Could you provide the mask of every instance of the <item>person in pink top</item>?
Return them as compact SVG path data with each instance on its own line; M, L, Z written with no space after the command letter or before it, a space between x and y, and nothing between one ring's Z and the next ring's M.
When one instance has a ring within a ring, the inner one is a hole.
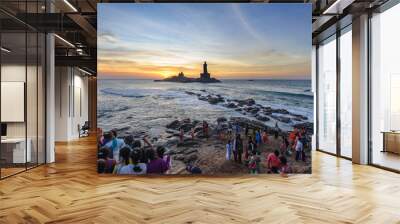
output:
M270 172L274 173L278 173L281 164L280 162L279 155L279 151L277 150L275 150L274 153L269 153L266 159L266 161L269 174Z

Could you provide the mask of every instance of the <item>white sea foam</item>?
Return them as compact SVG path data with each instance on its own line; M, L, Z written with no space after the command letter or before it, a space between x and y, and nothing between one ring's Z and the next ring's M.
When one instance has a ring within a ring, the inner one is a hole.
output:
M196 95L190 95L186 93L187 91L206 96L208 94L219 94L227 99L243 99L252 98L259 104L278 109L285 109L290 112L306 116L311 123L313 119L313 97L310 91L311 82L307 81L282 81L260 80L251 82L234 80L224 81L221 83L212 84L190 83L183 84L179 83L167 83L153 82L150 80L99 80L99 88L100 92L98 100L98 104L99 126L107 129L118 126L128 125L135 129L157 128L166 124L173 119L186 117L199 120L206 120L215 121L216 118L223 116L227 117L234 116L244 116L233 109L227 108L220 105L212 105L207 102L199 100ZM275 121L270 121L265 123L273 126ZM293 124L286 124L282 123L279 125L288 127Z

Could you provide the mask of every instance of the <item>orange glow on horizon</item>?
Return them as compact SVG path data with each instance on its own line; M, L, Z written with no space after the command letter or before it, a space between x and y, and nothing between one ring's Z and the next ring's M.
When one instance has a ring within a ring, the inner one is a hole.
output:
M144 65L131 64L126 62L108 62L101 61L98 66L99 74L103 74L112 77L138 78L149 79L162 79L178 75L178 73L183 72L186 77L198 77L202 71L202 63L197 64L178 66L166 66ZM281 76L295 77L304 76L311 73L309 66L300 66L300 70L298 64L281 66L261 66L258 68L236 65L219 65L209 64L208 69L212 77L219 78L275 78Z

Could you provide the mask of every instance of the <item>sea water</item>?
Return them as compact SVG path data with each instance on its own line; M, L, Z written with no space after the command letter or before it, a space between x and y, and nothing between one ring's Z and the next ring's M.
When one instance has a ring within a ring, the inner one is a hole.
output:
M197 93L204 95L213 94L218 94L227 99L236 99L241 100L252 98L259 104L277 109L285 109L293 113L303 115L309 119L303 121L313 122L313 97L310 80L224 80L220 83L187 83L155 82L151 80L116 79L98 79L98 126L104 130L110 130L114 128L127 130L135 132L144 132L155 135L164 130L166 125L174 120L187 118L214 123L218 117L227 117L238 116L256 119L250 115L244 115L231 108L227 108L219 104L213 105L201 100L195 95L187 95L186 91ZM292 121L288 123L277 122L280 128L287 130L300 121ZM275 126L276 121L272 119L264 123L271 126Z

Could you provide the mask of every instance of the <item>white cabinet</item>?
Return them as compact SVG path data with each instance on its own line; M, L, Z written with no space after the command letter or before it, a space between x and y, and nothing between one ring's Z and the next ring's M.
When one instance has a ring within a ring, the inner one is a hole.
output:
M32 153L31 155L32 141L28 138L26 142L24 138L8 138L6 139L2 139L1 141L2 147L4 146L8 148L11 147L12 149L12 163L16 163L16 164L28 162L31 162ZM25 151L25 145L27 141L27 146Z

